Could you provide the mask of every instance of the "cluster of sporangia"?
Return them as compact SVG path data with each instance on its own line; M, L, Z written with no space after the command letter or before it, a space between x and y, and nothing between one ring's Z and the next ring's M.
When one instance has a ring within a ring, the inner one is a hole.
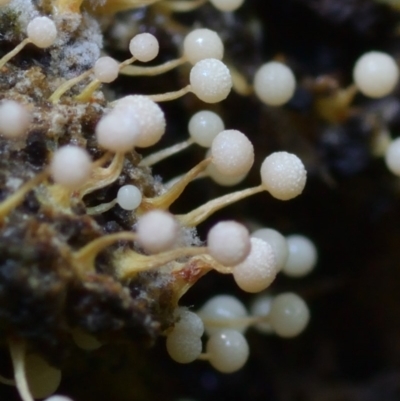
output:
M280 271L292 277L300 277L312 271L317 259L316 248L310 240L300 235L285 237L273 229L260 229L250 235L246 227L236 221L222 221L210 229L205 246L178 246L184 229L196 226L217 210L246 197L264 191L281 200L289 200L301 194L306 182L306 170L298 156L282 151L267 156L260 167L261 185L234 193L210 201L185 215L174 216L167 210L192 180L205 175L222 185L234 185L245 178L254 162L254 148L246 135L234 129L226 129L221 118L214 112L203 110L192 116L188 125L189 139L172 147L150 155L140 162L140 166L150 166L193 144L208 148L206 158L184 175L165 186L163 192L152 198L144 197L138 187L129 184L121 187L115 200L97 207L99 214L117 205L137 215L136 231L106 235L91 242L77 253L76 260L89 272L95 268L93 261L100 251L120 240L133 241L144 254L132 250L121 257L115 276L122 281L134 277L137 273L165 266L170 262L185 258L200 261L205 271L213 269L224 274L232 274L238 286L246 292L259 293L268 288ZM159 49L158 40L150 33L137 34L131 41L129 47L132 57L121 63L108 56L100 57L91 69L76 77L61 83L48 100L55 105L65 93L84 80L91 80L75 98L75 102L88 102L101 84L113 82L119 74L158 75L187 62L192 64L188 86L176 92L149 96L133 95L114 101L98 123L95 132L98 145L106 154L94 162L85 148L72 145L63 146L54 151L50 165L40 174L24 184L12 195L0 204L0 215L3 219L23 201L26 194L46 181L56 187L58 201L67 211L72 197L82 199L85 194L116 181L121 171L125 155L135 148L149 147L159 142L165 131L166 123L164 114L157 102L172 100L191 92L205 103L215 103L226 99L233 85L230 70L222 61L224 46L217 33L207 29L195 29L187 35L183 44L183 55L178 59L156 67L129 68L134 61L149 62L157 56ZM309 321L309 311L304 301L292 292L275 296L261 295L254 300L250 315L241 302L232 296L222 295L212 298L196 313L181 307L176 308L176 324L166 333L168 354L177 362L188 363L198 359L207 360L219 371L227 373L240 369L246 362L250 350L243 332L252 325L261 332L274 333L282 337L293 337L303 331ZM1 379L4 383L16 384L23 401L47 397L56 391L61 379L61 372L50 365L38 355L26 354L23 343L9 340L15 375L14 380ZM390 56L377 52L370 52L359 59L354 70L355 88L365 95L375 98L385 96L393 90L398 81L398 67ZM255 94L268 106L281 106L291 99L295 89L295 79L291 70L280 62L269 62L262 66L255 75L253 86ZM0 103L0 133L10 141L23 141L32 119L32 106L5 99ZM51 47L58 35L55 23L47 15L31 19L27 27L25 40L0 60L0 70L28 43L43 49ZM386 158L389 168L400 174L400 143L397 139L386 149ZM79 347L90 350L102 345L97 339L77 330L72 336ZM209 0L222 12L232 12L242 4L243 0ZM63 396L52 396L46 401L65 401L70 399ZM208 337L204 353L202 339L204 330ZM1 7L12 7L12 2L1 0ZM191 1L192 6L200 6L205 1ZM176 8L184 3L175 2ZM111 160L109 167L102 167Z

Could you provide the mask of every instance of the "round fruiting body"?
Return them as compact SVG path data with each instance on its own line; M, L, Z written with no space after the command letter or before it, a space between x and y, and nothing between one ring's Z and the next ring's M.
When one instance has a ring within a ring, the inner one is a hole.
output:
M148 253L158 253L172 248L177 240L179 229L179 225L173 216L169 213L162 210L153 210L148 212L139 218L137 225L137 229L138 241Z
M193 115L190 120L188 125L188 129L190 136L194 142L203 147L209 148L217 135L225 129L224 123L218 114L211 111L206 110L202 110Z
M50 172L55 182L71 190L79 189L89 179L92 169L92 164L90 156L86 150L77 146L68 145L62 147L55 151L50 166Z
M136 146L139 141L140 129L140 124L136 115L133 115L118 109L114 109L109 113L101 118L96 127L96 136L99 146L110 151L118 153L125 153L131 151Z
M210 0L210 1L214 6L216 8L221 11L226 12L231 12L237 10L244 2L244 0Z
M221 174L232 177L242 176L248 173L252 166L254 161L254 147L246 136L238 130L226 130L219 133L215 138L212 143L211 149L212 163Z
M277 231L272 229L266 228L261 229L257 230L251 234L251 237L256 238L262 239L270 244L274 252L276 258L277 266L278 270L280 271L286 263L289 253L287 242L284 236Z
M207 238L207 245L210 255L220 263L226 266L234 266L243 261L249 254L251 247L249 233L245 226L234 221L224 221L216 224L209 230Z
M29 125L31 121L31 115L25 107L19 103L11 100L4 100L0 105L0 134L5 137L11 139L16 139L24 137L28 131Z
M106 56L104 57L100 57L96 62L94 66L94 75L100 82L105 83L110 83L114 81L118 77L119 71L119 63L114 59L110 57Z
M217 103L225 99L230 93L232 86L232 80L229 69L219 60L211 58L203 59L197 62L192 68L190 74L190 79L191 91L201 100L207 103Z
M228 295L217 295L207 301L198 312L198 314L203 320L206 332L210 335L220 330L225 327L233 328L243 333L247 328L247 324L242 322L236 324L235 320L242 318L247 316L247 311L243 304L235 297Z
M135 146L140 147L149 147L158 143L165 132L166 124L165 117L163 112L158 104L146 96L138 95L130 95L119 100L116 105L114 110L124 114L130 119L134 119L137 123L137 135L135 139Z
M264 161L260 169L262 184L266 190L274 197L280 200L289 200L301 194L305 186L307 174L304 166L301 160L295 155L283 151L281 152L276 152L268 156Z
M133 185L124 185L118 190L117 197L117 202L121 208L125 210L132 211L136 209L140 205L142 201L142 194L139 188Z
M159 43L156 37L149 33L142 33L137 35L132 38L129 45L129 49L133 57L134 57L139 61L144 62L148 62L154 59L158 55L159 51Z
M32 43L36 46L40 48L47 48L53 45L57 37L57 29L55 24L50 18L43 16L34 18L30 21L27 27L27 33L28 37Z
M262 65L256 72L254 80L254 89L257 96L264 103L271 106L280 106L288 102L293 96L296 86L296 81L292 70L284 64L273 61Z
M249 254L245 260L233 268L232 274L238 286L243 290L247 292L254 293L262 291L269 287L274 280L278 272L276 259L271 245L263 240L256 238L251 238L251 249Z
M309 321L310 315L308 307L302 298L293 293L283 293L275 297L272 302L269 317L270 324L277 335L287 338L294 337L301 333L305 328Z
M185 38L183 44L183 53L187 60L193 65L199 61L205 59L215 59L220 60L223 58L224 50L224 46L218 34L210 29L203 28L201 29L196 29L190 32Z
M387 148L385 152L385 157L384 155L386 165L389 170L396 176L400 176L400 138L395 138L390 144Z
M374 98L380 98L386 96L392 92L398 83L399 77L399 70L395 60L389 55L385 53L377 51L372 51L362 55L356 62L353 72L353 78L356 85L360 92L369 97Z
M209 356L209 362L215 369L223 373L232 373L242 368L247 361L249 354L249 347L246 339L238 330L226 329L214 333L210 337L206 345L206 351Z
M313 242L308 238L302 235L291 235L286 237L289 253L287 261L282 270L284 274L290 277L302 277L310 273L314 268L317 262L317 250Z

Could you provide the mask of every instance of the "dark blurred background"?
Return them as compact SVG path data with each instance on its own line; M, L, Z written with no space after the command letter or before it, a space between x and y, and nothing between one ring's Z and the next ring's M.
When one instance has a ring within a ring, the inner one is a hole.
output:
M257 169L266 155L276 150L286 150L298 154L308 167L308 182L304 194L294 201L280 202L264 193L225 209L198 228L202 239L212 223L221 218L235 218L251 226L273 227L285 234L301 233L312 239L318 248L319 260L315 270L309 277L297 280L279 277L270 289L273 294L293 290L303 296L311 309L311 321L306 331L297 338L288 340L259 334L252 330L247 333L251 351L249 362L241 371L230 375L219 374L203 361L183 366L170 361L162 338L151 350L135 344L128 346L106 346L90 354L77 351L64 368L64 378L59 393L72 395L75 401L177 400L184 397L199 401L258 400L281 401L399 401L400 394L400 180L388 172L381 158L373 157L373 142L379 130L388 129L393 137L400 135L400 90L380 101L370 100L360 95L344 113L329 120L315 107L320 98L334 98L336 88L344 88L352 82L352 67L359 56L369 50L389 51L397 60L400 54L399 13L387 5L370 0L247 0L245 6L234 14L221 15L208 4L197 11L175 17L181 27L206 26L219 32L226 45L226 57L249 81L260 64L271 59L283 60L293 69L298 81L298 88L292 101L282 109L263 106L257 99L233 94L224 102L214 107L224 119L227 127L241 130L250 137L256 148L256 162L252 173L237 189L257 185L259 181ZM157 63L173 58L179 53L176 45L183 33L150 10L120 15L119 21L133 19L141 31L149 30L159 37L162 51ZM167 116L168 131L159 148L186 139L188 118L205 106L190 95L181 100L162 105ZM214 294L233 294L249 305L253 296L239 292L231 278L211 273L199 281L182 300L182 304L198 308ZM128 93L155 93L177 89L186 82L187 70L156 78L135 80L121 77L112 88L117 95ZM172 209L175 213L183 213L214 197L232 191L205 180L198 180L190 186ZM204 150L192 149L155 166L154 172L167 180L187 170L203 157ZM106 41L106 48L121 60L126 55L116 48L111 36ZM13 389L1 386L0 400L13 400L16 394ZM4 351L4 376L10 375L7 357Z

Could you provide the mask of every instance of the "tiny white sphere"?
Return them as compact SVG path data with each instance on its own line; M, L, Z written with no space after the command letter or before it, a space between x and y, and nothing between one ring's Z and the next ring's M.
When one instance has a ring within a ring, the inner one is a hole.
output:
M167 351L171 358L176 362L184 364L192 362L198 358L202 350L202 343L201 338L190 333L181 331L172 331L167 337L166 343Z
M296 85L296 81L292 70L284 64L278 62L272 61L261 66L256 72L254 80L254 90L259 99L266 104L272 106L280 106L288 102L292 97L294 93Z
M249 254L243 262L235 266L232 273L236 283L243 290L247 292L254 293L264 290L269 287L274 280L278 272L276 258L273 249L270 244L258 238L251 238L251 249Z
M278 271L280 271L286 263L289 253L287 242L285 238L282 234L275 230L267 228L262 228L251 233L251 237L261 239L269 243L272 247L276 258Z
M169 213L162 210L153 210L146 213L138 219L137 228L138 241L148 253L158 253L172 248L175 244L178 238L179 226L175 218Z
M207 103L216 103L226 99L230 92L232 87L232 80L229 69L219 60L211 58L198 61L192 68L190 74L191 91L201 100Z
M293 293L284 293L275 297L272 302L269 316L271 325L277 335L287 338L296 336L302 332L306 327L309 321L310 315L308 307L302 298Z
M156 37L149 33L142 33L137 35L132 38L129 45L129 49L133 57L134 57L139 61L143 62L147 62L152 60L158 55L159 51L159 43Z
M196 29L190 32L185 38L183 44L183 51L185 58L193 65L203 59L216 59L220 60L223 58L224 50L224 46L218 34L210 29L203 28L201 29Z
M96 62L94 66L94 75L100 82L105 83L110 83L114 81L118 77L119 71L119 63L114 59L110 57L106 56L104 57L100 57Z
M235 297L228 295L219 295L213 297L206 302L198 312L198 314L203 320L206 332L210 335L221 330L223 328L232 327L232 323L235 319L239 319L247 316L247 311L244 305ZM248 325L241 323L237 324L234 321L233 325L236 331L244 332Z
M248 173L252 166L254 161L254 147L247 137L239 131L235 130L226 130L219 133L212 142L211 150L212 162L219 172L227 176L242 176Z
M306 184L307 173L301 160L296 155L285 152L275 152L267 157L264 161L260 169L262 183L266 190L269 191L272 196L280 200L289 200L301 194Z
M251 247L249 232L245 226L234 221L224 221L216 224L209 230L207 238L207 245L210 255L218 262L226 266L233 266L243 261L249 254Z
M209 354L209 362L215 369L223 373L232 373L242 368L247 361L249 356L249 347L246 339L239 331L230 329L225 329L211 335L206 345L206 353Z
M142 200L142 194L138 187L128 184L130 185L125 185L121 187L118 191L117 196L117 202L121 208L130 211L134 210L141 204Z
M400 176L400 138L395 138L397 139L393 140L387 148L385 154L384 159L385 157L385 163L387 167L394 175L399 176Z
M194 142L203 147L209 148L211 146L212 142L217 135L225 129L224 123L219 115L211 111L204 110L198 112L192 116L189 122L188 127L189 133Z
M173 332L184 332L191 335L199 337L203 336L204 330L204 325L202 320L196 313L189 311L187 308L181 307L175 311L175 315L178 320L174 325Z
M234 11L238 9L244 2L244 0L210 0L214 7L221 11L228 12Z
M0 105L0 134L7 138L19 138L23 136L27 133L28 128L31 121L31 115L25 107L19 103L11 100L4 100Z
M381 98L391 93L397 85L399 78L399 69L393 57L385 53L377 51L372 51L362 55L356 62L353 72L353 78L356 85L360 92L366 96L373 98Z
M90 176L92 169L92 164L90 156L86 150L77 146L69 145L62 147L55 151L50 166L50 172L55 182L71 190L77 189L87 182Z
M312 271L317 262L317 250L313 242L307 237L300 235L291 235L286 237L289 250L289 255L287 261L282 270L284 274L290 277L303 277Z
M268 317L270 312L273 298L271 295L261 294L256 297L250 306L250 312L252 316L259 317ZM268 334L274 333L271 324L267 321L262 321L254 324L254 328L261 333Z
M65 396L59 395L54 395L49 397L42 401L74 401L70 398Z
M102 117L98 123L95 130L98 143L101 147L113 152L120 153L124 153L132 150L137 144L140 133L140 124L137 116L128 113L121 110L114 109L114 110Z
M166 122L164 114L159 105L146 96L138 95L130 95L119 100L116 105L114 110L119 111L125 114L125 113L136 120L138 125L138 134L135 140L136 146L141 147L147 147L152 146L159 142L162 136L165 134Z
M55 23L48 17L43 16L41 17L36 17L30 21L27 27L27 33L28 37L34 45L40 48L47 48L54 44L57 37L57 29Z
M25 363L25 367L28 384L31 393L34 398L44 398L49 396L55 392L59 386L61 381L61 371L48 364L41 356L34 354L30 354L26 356Z

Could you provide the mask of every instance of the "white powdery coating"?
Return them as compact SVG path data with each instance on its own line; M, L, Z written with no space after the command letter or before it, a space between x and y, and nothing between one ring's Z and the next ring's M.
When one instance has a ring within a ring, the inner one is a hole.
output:
M113 152L119 152L124 153L132 150L137 144L138 138L140 134L140 123L137 116L115 109L100 119L96 127L96 137L99 145L104 148Z
M198 236L196 228L192 227L184 227L180 226L178 238L176 243L176 247L184 247L197 246L201 246L204 244L203 243Z
M100 49L97 43L84 40L74 42L70 45L65 45L60 53L60 58L57 58L59 64L58 67L61 72L65 76L69 78L73 78L77 72L81 73L86 69L92 67L100 55ZM71 74L71 70L75 69L77 65L80 68L73 74Z
M399 79L399 70L394 58L384 52L372 51L361 56L356 63L353 72L353 79L360 92L369 97L374 98L384 97L392 92L397 84Z
M68 145L62 147L55 151L50 166L50 172L55 182L71 190L80 188L89 178L92 170L92 164L90 156L86 150L77 146Z
M251 247L249 232L246 227L241 224L234 221L223 221L225 222L220 222L213 226L208 232L207 241L208 250L211 256L218 262L226 266L233 266L243 261L249 254Z
M49 17L35 17L27 26L27 34L29 38L33 44L40 48L47 48L54 44L57 37L57 29L55 24Z
M62 76L66 79L72 78L93 67L95 63L100 57L100 50L102 46L103 35L99 23L94 17L87 13L71 13L58 16L57 23L62 26L66 23L74 27L72 32L68 31L60 30L59 35L56 41L56 46L51 49L51 59L53 74Z
M178 320L174 325L173 332L177 332L184 333L195 336L200 338L204 332L204 326L203 322L199 316L195 313L190 311L186 308L180 307L175 311L175 315Z
M28 383L31 393L34 398L44 398L49 396L57 390L61 381L61 371L51 366L41 357L35 354L30 354L25 358L26 374Z
M118 101L115 107L115 109L127 114L132 117L136 118L138 123L139 131L136 141L136 146L141 147L147 147L152 146L158 142L165 133L166 123L164 114L159 105L147 97L139 95L131 95L123 98Z
M190 333L177 331L179 332L174 331L167 336L166 346L168 353L173 360L179 363L185 364L190 363L197 359L200 354L202 350L202 343L201 338Z
M6 12L11 8L16 19L16 26L19 26L22 32L26 31L26 28L30 21L39 15L39 13L36 8L36 4L32 4L32 0L11 0L9 3L9 8L4 10L0 10L1 13ZM2 29L2 34L4 35L4 39L8 40L15 39L15 35L16 33L14 29L6 31ZM21 37L22 40L22 34Z
M0 134L8 138L19 138L23 136L27 133L31 119L31 115L26 108L19 103L14 101L8 100L4 100L0 105Z
M235 330L227 329L215 333L210 337L206 345L206 353L209 354L209 362L215 369L223 373L232 373L242 368L247 361L249 354L249 347L246 339L241 333Z
M271 295L261 294L255 298L250 307L250 312L252 316L261 317L268 317L270 311L273 298ZM266 321L262 321L254 324L254 328L258 331L265 334L270 334L274 332L270 323Z
M279 271L281 270L286 263L289 254L289 250L286 239L282 234L275 230L267 228L264 228L257 230L251 234L251 237L261 239L267 242L272 246L277 262L277 267Z
M269 191L272 196L280 200L289 200L301 194L305 186L307 175L305 168L301 160L296 155L285 152L275 152L266 158L263 163L260 169L262 184L268 192Z
M210 335L221 330L221 328L228 327L232 327L232 322L233 320L242 318L247 316L247 311L243 304L235 297L228 295L218 295L208 300L198 312L198 314L203 320L207 334ZM247 327L247 323L234 323L235 329L241 332L245 331Z
M251 251L245 260L241 263L233 268L233 276L238 286L243 290L247 292L254 293L262 291L269 287L274 280L278 272L276 258L271 245L263 240L256 238L251 238Z
M244 0L210 0L210 1L214 6L216 8L221 11L228 12L234 11L238 9L244 2Z
M140 217L137 224L137 229L138 241L148 253L158 253L172 248L175 244L178 238L179 230L179 226L176 220L170 213L160 210L153 210Z
M114 81L118 77L119 71L119 63L114 59L110 57L106 56L104 57L100 57L96 62L94 66L94 75L100 82L105 83L109 83Z
M203 147L209 148L211 146L212 142L217 135L225 129L224 123L219 115L211 111L205 110L198 112L192 116L189 122L188 126L188 130L191 137L194 142Z
M290 277L303 277L313 270L317 262L317 250L313 242L307 237L300 235L291 235L286 237L289 250L289 255L287 261L282 270L284 274Z
M218 34L210 29L203 28L191 31L185 38L183 44L183 53L187 60L193 65L199 61L205 59L215 59L222 60L224 52L224 46Z
M238 130L226 130L219 133L215 138L212 144L211 149L212 162L219 172L227 176L235 177L242 176L248 173L252 166L254 161L254 147L246 136Z
M216 103L226 99L230 92L232 87L232 80L229 69L219 60L211 58L207 59L204 59L196 63L192 68L190 74L191 91L201 100L207 103Z
M385 155L385 162L387 167L391 172L397 176L400 176L400 138L396 138L398 139L393 140L390 144L386 150Z
M308 324L310 317L310 313L307 305L299 296L293 293L284 293L275 297L272 302L269 316L271 325L276 334L282 337L288 338L296 336L302 332Z
M281 106L291 99L295 91L296 83L292 70L285 65L281 63L273 61L262 65L255 74L254 83L254 90L259 99L266 104L272 106Z
M142 199L142 194L138 187L131 185L123 185L119 190L117 194L117 202L122 209L131 211L136 209L141 203Z
M132 38L129 45L129 49L133 57L134 57L139 61L143 62L147 62L152 60L158 55L159 51L159 43L157 39L154 35L147 33L143 33L137 35Z

